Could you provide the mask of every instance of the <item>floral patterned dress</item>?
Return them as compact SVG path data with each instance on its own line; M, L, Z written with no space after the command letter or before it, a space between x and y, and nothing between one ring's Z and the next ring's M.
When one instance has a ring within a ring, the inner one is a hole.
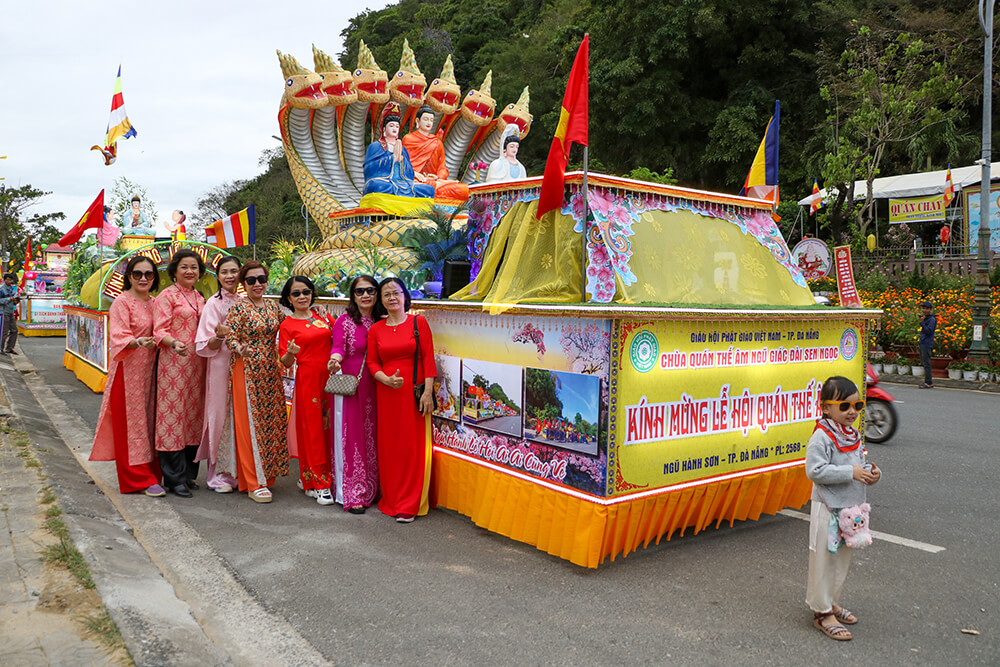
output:
M304 490L329 489L332 483L329 450L329 428L325 387L329 373L326 367L330 357L331 339L331 330L326 320L313 314L307 319L286 317L280 326L278 349L279 357L284 356L290 342L294 340L300 348L295 364L295 381L291 412L287 432L289 451L299 459L300 475Z
M228 412L219 447L217 473L227 473L236 477L241 491L252 491L270 484L276 476L288 474L288 452L286 440L287 421L284 394L276 345L277 332L284 317L276 304L267 300L259 307L245 297L232 306L227 319L230 329L229 342L247 346L242 355L232 354L229 399L232 407Z

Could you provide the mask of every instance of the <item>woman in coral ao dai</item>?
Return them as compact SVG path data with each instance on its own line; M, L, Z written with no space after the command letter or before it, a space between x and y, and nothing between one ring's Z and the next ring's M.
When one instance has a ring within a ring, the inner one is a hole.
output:
M159 278L156 267L149 258L138 256L129 261L124 276L124 290L113 302L109 310L110 366L90 459L96 461L116 461L120 493L143 491L149 496L160 497L166 494L159 484L160 472L153 445L155 347L153 336L153 301L148 294L159 287Z
M431 464L430 417L433 407L433 385L436 369L431 330L422 316L408 315L410 296L401 279L393 277L383 280L380 286L381 309L387 317L373 324L369 332L367 362L368 368L377 382L378 446L379 475L382 494L379 506L381 513L395 517L399 523L411 523L415 516L424 516L429 509L428 494ZM415 326L419 332L420 366L417 370L417 386L424 385L418 407L415 397L413 377L418 343L414 332Z

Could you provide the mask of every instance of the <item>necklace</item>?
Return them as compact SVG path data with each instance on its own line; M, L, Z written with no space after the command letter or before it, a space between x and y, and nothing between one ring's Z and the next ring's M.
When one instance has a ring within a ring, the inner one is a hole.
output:
M404 315L403 320L394 324L390 323L388 317L386 319L386 325L392 328L395 333L397 327L403 324L407 321L407 317L408 316Z
M180 293L186 303L195 311L196 315L200 315L200 311L196 305L192 303L187 294L187 289L178 285ZM189 290L193 292L195 290L191 289Z

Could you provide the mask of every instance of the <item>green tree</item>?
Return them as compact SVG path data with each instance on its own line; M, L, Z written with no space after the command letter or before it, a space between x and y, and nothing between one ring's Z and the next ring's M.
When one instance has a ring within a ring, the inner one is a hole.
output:
M530 368L525 370L525 401L529 415L537 419L555 418L562 414L563 404L557 394L557 378L551 371Z
M15 188L0 184L0 252L9 260L23 260L29 236L31 237L33 250L44 247L59 240L64 234L50 223L66 218L62 212L28 215L28 210L41 203L44 197L52 193L40 190L30 185L25 185Z
M854 215L860 237L866 236L874 213L873 182L879 174L887 153L895 146L904 147L961 118L964 99L959 90L961 81L948 68L935 45L927 43L908 33L856 23L856 31L836 60L827 51L821 65L821 96L828 105L827 119L823 126L828 132L828 151L824 163L823 175L828 188L832 185L839 193L828 213L835 237L854 210L855 183L858 179L866 183L865 201Z

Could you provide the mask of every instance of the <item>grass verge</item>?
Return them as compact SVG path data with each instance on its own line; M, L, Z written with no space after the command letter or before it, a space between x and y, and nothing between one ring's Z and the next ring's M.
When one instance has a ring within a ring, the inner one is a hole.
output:
M43 548L42 553L43 560L48 563L61 566L67 569L81 586L87 589L94 589L95 585L88 566L78 549L69 538L68 530L62 520L57 518L46 519L46 528L60 539L59 541Z
M93 615L81 616L79 620L86 630L94 636L111 651L121 649L127 651L125 643L121 634L106 608L98 614Z

